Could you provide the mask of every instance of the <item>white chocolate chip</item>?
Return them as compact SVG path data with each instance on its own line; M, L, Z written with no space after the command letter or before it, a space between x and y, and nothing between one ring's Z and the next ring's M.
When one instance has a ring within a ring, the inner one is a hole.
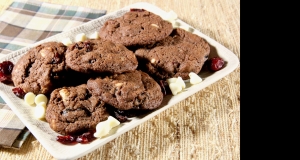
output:
M36 103L34 104L39 104L41 102L45 102L47 105L48 100L46 96L43 94L37 94L39 95L35 96L34 102Z
M102 137L107 135L111 129L119 125L121 123L118 120L111 116L110 115L106 121L103 121L97 124L96 128L96 132L94 133L94 137L102 138Z
M47 56L45 55L48 54L50 49L49 48L45 48L39 51L39 52L42 57L43 57Z
M170 20L176 20L178 17L178 15L172 10L167 13L167 18Z
M80 33L78 34L77 34L75 38L75 42L78 42L86 40L87 38L85 34L86 33Z
M163 16L163 19L168 21L169 20L176 20L178 17L176 13L172 10L167 13L167 14Z
M151 26L158 28L160 27L156 24L151 24Z
M68 99L68 97L70 93L69 92L67 89L61 89L59 92L60 96L61 96L63 101L69 100Z
M176 21L178 18L177 14L173 11L172 10L170 11L165 15L163 19L171 23L172 23L173 28L178 28L180 25L180 23Z
M190 82L190 83L194 85L194 84L198 84L198 83L202 82L202 78L200 76L193 72L191 72L190 74L189 72Z
M118 87L119 87L123 85L123 83L116 83L115 86Z
M192 32L190 33L194 32L194 29L190 27L188 28L188 32Z
M171 23L172 23L173 28L179 28L180 24L180 23L175 20L167 20Z
M111 129L112 128L113 128L119 125L120 123L118 120L111 116L109 116L107 120L109 122L107 122Z
M36 105L39 106L44 106L42 107L46 108L46 103L44 102L40 102Z
M68 45L72 44L72 42L70 38L66 38L62 40L62 43L66 46L70 46Z
M35 118L40 119L41 119L45 118L45 114L46 110L45 106L41 104L37 105L35 108L35 113L34 111ZM41 103L43 103L42 101Z
M170 78L166 80L168 84L175 83L176 83L177 79L178 78Z
M25 103L30 104L28 105L33 105L35 103L35 99L36 95L32 92L29 92L25 94L24 99Z
M151 63L155 63L156 60L153 58L151 59Z
M98 130L97 128L95 134L94 132L94 137L101 138L109 133L110 129L109 125L108 124L104 122L101 122L97 124L97 126Z
M186 85L182 78L183 77L179 77L177 78L170 78L166 80L169 85L169 87L173 95L177 95L180 92L185 88L186 88Z
M181 77L178 77L175 83L176 83L182 87L182 89L186 88L186 87L185 83Z
M99 39L99 35L97 31L95 32L89 36L89 39Z
M175 83L171 83L170 82L169 87L173 95L177 95L178 93L182 91L182 86L178 85L180 84Z

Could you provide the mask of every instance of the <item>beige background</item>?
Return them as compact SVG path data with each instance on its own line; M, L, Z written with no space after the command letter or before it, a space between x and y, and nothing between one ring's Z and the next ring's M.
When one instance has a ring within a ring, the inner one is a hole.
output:
M153 160L171 159L182 160L192 159L207 160L240 160L240 66L237 69L225 77L176 105L156 116L139 126L129 131L112 141L81 158L78 160L105 159L118 159L127 160L137 159L142 160L146 159ZM166 11L172 10L177 13L179 18L226 47L234 53L240 60L240 0L144 0L144 2L151 3ZM31 134L29 139L25 142L20 150L0 148L0 160L6 160L29 159L48 160L53 158ZM136 0L44 0L42 1L58 4L81 6L97 9L107 9L107 14L128 5L140 1ZM13 0L0 0L0 13L7 8Z

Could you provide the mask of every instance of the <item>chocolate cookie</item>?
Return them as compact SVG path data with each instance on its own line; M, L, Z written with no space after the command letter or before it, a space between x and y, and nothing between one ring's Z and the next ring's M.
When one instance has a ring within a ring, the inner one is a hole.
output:
M159 85L156 81L147 74L141 71L135 70L135 71L118 74L103 78L97 78L88 80L87 86L91 93L95 96L114 107L121 110L138 109L154 109L159 107L163 99L163 94Z
M19 87L23 89L25 93L32 92L36 94L49 94L55 87L61 83L61 79L64 74L65 68L65 55L66 47L63 43L57 42L47 42L30 49L25 55L21 57L15 65L12 71L12 80L15 87Z
M140 9L135 9L137 10L132 9L131 11L126 13L122 16L114 19L107 20L104 25L100 28L99 32L99 36L104 39L109 40L115 43L123 44L127 47L131 46L152 44L157 41L161 40L168 36L172 31L173 28L171 23L162 19L161 17L151 12Z
M51 128L55 131L63 135L71 134L70 135L82 133L88 131L86 130L94 129L98 123L107 119L109 115L107 111L105 103L97 97L91 95L86 86L86 84L84 84L74 87L64 87L56 89L52 92L47 106L46 113L45 117Z
M120 44L115 44L109 41L104 40L100 39L93 39L82 42L75 43L69 46L66 52L66 65L72 69L79 72L88 73L101 73L105 72L112 73L121 73L134 70L137 68L138 64L137 58L136 58L134 53L126 48L126 47Z
M202 38L197 35L184 30L179 27L172 32L170 36L158 42L153 45L146 48L140 48L135 51L136 57L138 58L139 64L138 68L147 73L151 76L156 79L165 80L169 78L181 76L183 80L190 79L188 75L190 72L199 73L204 63L208 58L210 51L210 47L208 43Z

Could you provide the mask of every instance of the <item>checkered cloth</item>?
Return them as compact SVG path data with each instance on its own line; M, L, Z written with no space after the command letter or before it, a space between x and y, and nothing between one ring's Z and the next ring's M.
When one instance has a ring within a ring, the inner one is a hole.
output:
M97 10L88 8L73 6L59 5L32 0L15 0L0 16L0 58L14 51L61 32L70 30L72 28L79 25L102 16L106 14L106 10ZM0 97L0 146L14 148L20 148L22 144L30 132L27 129L18 118L10 109Z
M19 149L22 145L25 140L30 133L28 129L25 126L20 120L11 110L6 104L1 104L0 102L0 134L1 138L0 142L0 146Z
M13 2L3 13L0 18L0 54L6 54L24 47L25 46L36 42L61 32L64 31L68 31L69 29L91 20L97 18L106 14L106 10L97 10L81 7L59 5L36 1L37 0L19 0Z

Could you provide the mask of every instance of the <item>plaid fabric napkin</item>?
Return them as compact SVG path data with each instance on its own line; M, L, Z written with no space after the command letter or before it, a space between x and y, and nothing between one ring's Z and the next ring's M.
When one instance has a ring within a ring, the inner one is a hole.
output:
M20 120L11 110L6 104L1 104L0 102L0 137L1 135L0 145L4 147L15 148L17 149L21 147L23 143L26 139L27 137L30 133L28 129L25 126Z
M6 54L30 44L34 43L43 39L64 31L68 31L69 29L91 20L102 16L106 14L106 10L96 10L82 7L59 5L42 2L34 0L16 0L3 12L0 18L0 54Z
M75 6L70 6L47 3L35 0L16 0L5 10L4 10L0 16L0 58L11 52L22 48L28 45L36 42L64 31L67 31L72 28L79 25L102 16L106 14L106 10L98 10ZM0 147L20 148L22 144L30 132L28 130L0 97Z

